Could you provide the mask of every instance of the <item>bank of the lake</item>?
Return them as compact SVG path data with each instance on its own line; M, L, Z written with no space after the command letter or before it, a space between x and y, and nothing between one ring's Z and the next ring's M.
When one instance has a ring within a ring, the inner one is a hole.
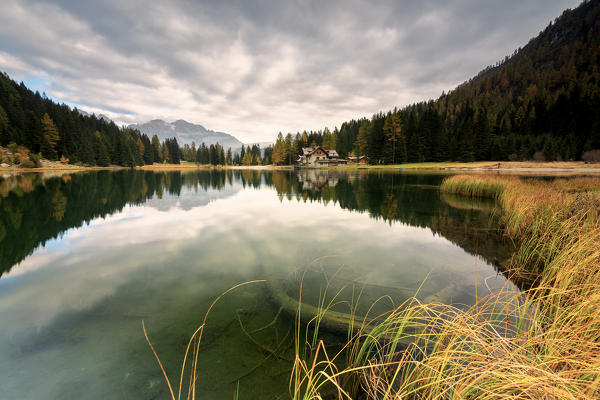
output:
M332 169L346 170L363 169L380 169L385 170L389 169L396 170L400 169L405 170L429 170L476 171L524 171L531 170L539 172L566 171L572 170L580 172L600 172L600 163L587 163L582 161L550 162L518 161L479 161L477 162L432 162L414 163L373 165L367 164L348 164L329 168Z
M581 178L546 180L484 175L458 175L447 178L441 186L441 192L472 198L491 198L498 202L501 219L507 235L520 244L510 263L514 280L524 282L530 288L519 294L497 293L481 297L476 304L466 310L443 304L408 301L390 313L374 328L369 328L352 337L344 351L326 356L325 342L314 343L310 354L297 353L293 378L294 399L312 398L327 394L333 398L391 398L448 399L460 398L495 399L502 398L553 399L591 399L600 397L600 317L597 311L600 295L600 178ZM405 339L413 340L414 346L400 346Z
M447 171L458 172L487 171L518 174L523 173L542 174L547 173L600 174L600 164L586 163L582 161L550 162L504 161L500 162L492 161L480 162L436 162L374 165L364 164L351 164L333 167L305 168L301 169L316 169L349 171L364 170ZM253 166L231 165L214 165L185 162L178 164L158 163L134 167L135 169L160 171L169 170L209 169L213 168L226 169L279 170L291 170L295 166L285 165L265 165ZM44 160L44 165L36 168L22 168L18 166L0 167L0 173L15 173L61 171L70 172L84 171L117 170L127 169L129 168L116 165L105 167L89 166L55 162Z

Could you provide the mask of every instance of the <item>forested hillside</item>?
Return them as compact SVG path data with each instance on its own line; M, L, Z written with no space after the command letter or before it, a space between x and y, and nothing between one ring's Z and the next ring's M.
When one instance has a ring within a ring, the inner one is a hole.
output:
M305 132L286 136L280 135L274 149L273 160L286 164L304 146L317 144L336 149L341 156L366 154L372 164L456 160L464 161L487 160L577 160L596 157L598 152L589 151L600 147L600 0L584 1L576 10L567 10L524 47L495 65L485 69L475 77L434 101L419 103L385 113L374 114L372 118L348 121L332 131Z
M34 155L41 153L43 157L52 160L62 159L73 163L77 162L92 165L106 166L113 164L128 166L150 164L163 161L178 163L180 158L180 149L174 138L160 143L157 138L150 139L136 130L118 127L114 122L93 116L87 116L64 104L60 105L45 97L28 89L23 83L18 84L5 74L0 74L0 146L6 146L12 143L26 147L32 155L30 162L37 159Z
M18 84L5 74L0 74L0 146L7 147L12 153L10 160L23 167L34 167L39 161L39 154L48 159L90 165L106 166L110 165L133 166L165 162L177 164L182 160L206 164L221 165L228 164L253 165L271 163L272 146L262 150L258 145L241 146L241 152L234 152L230 147L226 148L219 143L207 145L203 142L196 145L193 141L191 145L186 143L181 147L175 138L167 138L161 143L156 130L151 137L132 127L119 127L110 120L73 109L66 105L60 105L45 97L28 89L23 83ZM0 162L8 161L4 157Z

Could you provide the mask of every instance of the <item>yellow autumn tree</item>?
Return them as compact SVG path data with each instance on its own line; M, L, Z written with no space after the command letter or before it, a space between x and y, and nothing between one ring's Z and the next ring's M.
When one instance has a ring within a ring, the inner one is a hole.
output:
M51 117L45 112L41 120L42 126L42 136L41 151L44 156L49 159L55 160L59 157L56 151L56 144L59 139L59 134L58 130Z

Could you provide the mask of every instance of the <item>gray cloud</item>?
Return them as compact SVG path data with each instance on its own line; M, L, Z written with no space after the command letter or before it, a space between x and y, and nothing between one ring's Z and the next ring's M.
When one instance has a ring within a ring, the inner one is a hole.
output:
M16 79L45 81L48 95L91 111L102 112L120 121L129 122L158 118L170 120L181 118L236 135L244 141L272 140L276 133L335 126L345 120L439 96L524 44L566 8L578 6L579 0L484 1L480 0L436 1L268 1L264 0L151 2L114 0L70 1L9 0L0 15L0 68Z

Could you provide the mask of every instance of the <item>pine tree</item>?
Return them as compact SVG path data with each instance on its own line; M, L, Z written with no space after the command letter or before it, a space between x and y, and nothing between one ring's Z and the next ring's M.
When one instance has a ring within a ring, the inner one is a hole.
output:
M365 121L361 125L359 129L357 138L355 142L355 147L357 148L358 152L357 156L361 156L366 155L371 133L372 125L369 121Z
M59 140L59 134L58 130L51 117L45 112L41 120L42 126L42 140L41 149L42 153L45 157L49 159L54 160L58 159L58 155L55 149L57 141Z
M247 166L251 165L253 160L252 155L250 152L246 152L241 162L242 162L242 165Z
M153 157L154 161L159 163L163 161L163 157L162 154L160 141L157 135L156 134L152 136L152 141Z
M134 155L132 151L132 146L130 146L130 141L128 136L122 135L120 138L120 142L121 158L119 164L123 166L134 167L136 164Z
M144 147L144 152L143 157L144 163L148 165L152 165L154 162L154 147L150 141L150 140L146 134L142 135L142 140Z
M96 157L96 161L96 165L105 167L110 165L110 158L107 150L101 135L99 131L96 131L94 135L95 139Z
M304 147L307 147L308 145L309 140L306 131L303 131L302 136L302 143Z
M285 155L285 160L287 163L287 165L291 165L294 160L294 154L293 139L291 133L286 134L285 143L285 151L286 157Z
M490 130L486 111L478 109L475 113L474 120L474 125L473 127L475 139L475 158L480 161L488 159L490 155Z
M283 136L281 132L279 132L273 150L273 164L275 165L279 165L285 162L286 154L286 149L285 142Z
M9 122L7 114L3 107L0 104L0 145L5 145L9 143L10 142L9 129Z
M167 145L166 140L164 144L163 142L162 149L163 161L164 163L168 163L171 162L171 158L169 149Z
M392 147L392 164L395 164L396 160L396 148L397 144L402 138L402 121L396 109L394 112L390 113L386 118L384 123L383 130L387 139L390 143Z

